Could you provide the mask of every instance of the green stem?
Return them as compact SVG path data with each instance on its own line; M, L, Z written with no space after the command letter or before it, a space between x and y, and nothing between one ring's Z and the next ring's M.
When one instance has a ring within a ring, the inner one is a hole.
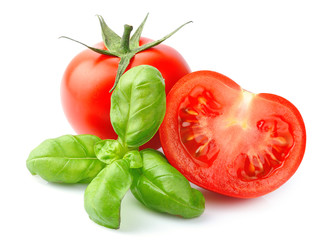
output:
M147 14L144 20L135 32L133 36L131 37L132 26L125 24L123 36L121 37L108 27L104 20L101 16L98 16L102 30L102 34L103 40L107 50L95 48L75 40L67 37L63 37L74 41L85 46L95 52L106 55L113 56L120 58L120 60L113 88L108 92L112 92L117 85L119 79L125 71L129 64L131 59L138 53L145 50L153 47L161 43L167 39L175 33L184 26L190 22L185 23L169 34L162 38L156 41L150 42L139 47L139 43L142 31L148 15Z
M125 24L124 27L124 31L121 41L121 46L120 46L123 53L127 53L130 52L130 48L129 46L130 40L130 36L131 32L133 29L133 27L129 25Z

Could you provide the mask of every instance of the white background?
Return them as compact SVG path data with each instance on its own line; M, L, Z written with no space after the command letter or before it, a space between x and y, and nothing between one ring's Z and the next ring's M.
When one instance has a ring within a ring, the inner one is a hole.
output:
M35 239L174 239L202 238L207 239L259 239L323 239L324 198L323 193L324 96L323 92L324 72L324 7L321 1L275 1L177 1L173 0L155 1L80 1L69 0L59 1L1 1L0 8L0 112L1 155L0 176L0 239L30 238ZM235 199L204 191L206 202L206 212L199 218L187 220L150 211L137 202L131 194L127 194L122 203L122 221L120 230L107 229L92 222L83 208L83 195L86 185L67 185L51 184L29 173L25 165L29 152L43 140L67 134L74 134L63 113L60 100L60 82L66 66L77 53L84 50L82 46L65 39L57 39L63 34L91 45L101 41L100 29L96 14L102 15L110 27L121 34L125 23L138 26L149 11L150 15L142 35L157 40L188 20L194 21L164 43L177 49L187 60L193 71L205 69L212 70L225 74L249 91L275 93L288 99L298 107L305 121L307 132L307 147L303 161L295 175L277 191L256 199L246 200Z

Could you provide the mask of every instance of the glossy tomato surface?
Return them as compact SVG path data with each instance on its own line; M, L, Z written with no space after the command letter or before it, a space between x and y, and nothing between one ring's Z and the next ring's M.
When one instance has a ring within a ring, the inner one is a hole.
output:
M160 130L160 136L163 150L169 162L181 172L190 181L203 188L233 197L246 198L257 197L269 193L282 185L294 174L301 162L304 154L306 142L306 133L303 120L297 108L284 98L271 94L254 94L243 89L228 77L212 71L198 71L187 75L177 82L167 96L167 111Z
M63 108L66 116L71 125L78 134L92 134L104 139L114 139L117 137L110 123L110 101L111 93L108 92L113 86L119 62L119 58L99 54L88 49L76 56L69 64L64 74L61 86L61 96ZM165 81L166 94L168 93L174 84L182 77L190 72L190 68L182 56L174 49L166 45L161 44L152 48L136 54L131 61L126 71L132 67L140 65L150 65L157 68L161 73ZM160 140L157 133L145 146L156 149L160 147ZM145 38L141 38L140 45L150 42L152 40ZM103 42L95 46L96 48L105 49Z

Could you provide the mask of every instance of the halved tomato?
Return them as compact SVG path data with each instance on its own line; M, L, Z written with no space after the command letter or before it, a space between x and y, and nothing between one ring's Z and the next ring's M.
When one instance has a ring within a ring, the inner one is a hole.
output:
M210 71L198 71L187 75L177 82L167 96L167 109L165 118L160 128L160 136L163 150L170 163L176 168L191 182L206 189L230 196L244 198L257 197L269 193L282 185L294 174L301 162L305 151L306 141L306 134L304 122L297 108L291 103L285 99L276 95L263 93L259 94L254 94L243 89L233 81L224 75Z

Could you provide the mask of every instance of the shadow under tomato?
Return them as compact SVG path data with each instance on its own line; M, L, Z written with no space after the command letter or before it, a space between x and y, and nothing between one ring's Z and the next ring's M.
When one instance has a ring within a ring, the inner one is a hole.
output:
M257 202L261 202L265 201L265 199L261 197L255 198L237 198L224 195L211 191L198 187L194 187L203 193L206 202L206 206L217 207L227 207L240 206L254 204Z

